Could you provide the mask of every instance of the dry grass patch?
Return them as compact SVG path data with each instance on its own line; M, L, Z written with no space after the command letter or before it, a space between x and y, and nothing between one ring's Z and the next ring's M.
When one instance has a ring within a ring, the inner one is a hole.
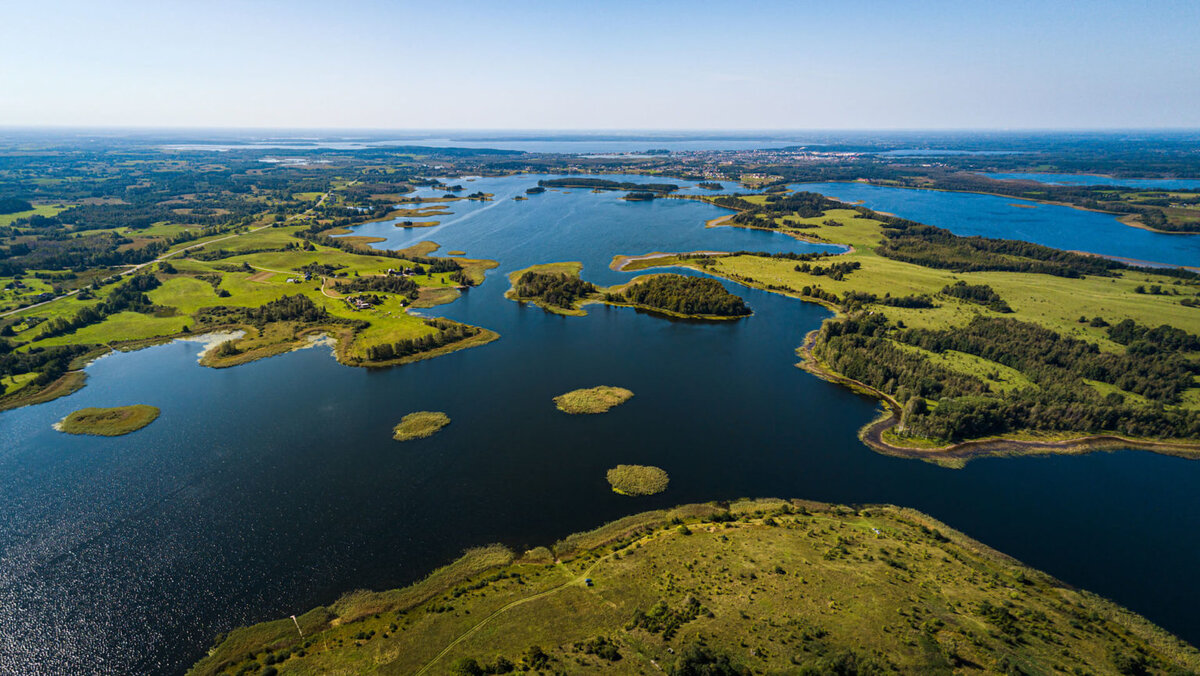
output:
M623 403L634 396L633 392L624 388L609 386L597 386L597 387L575 390L555 397L554 401L558 409L569 414L594 414L603 413L614 407Z
M406 415L394 429L394 438L398 441L405 441L429 437L439 431L452 421L445 413L439 412L419 411Z
M613 491L622 495L633 496L653 495L666 490L669 482L669 475L663 469L653 466L631 465L619 465L607 471L607 479L611 486Z

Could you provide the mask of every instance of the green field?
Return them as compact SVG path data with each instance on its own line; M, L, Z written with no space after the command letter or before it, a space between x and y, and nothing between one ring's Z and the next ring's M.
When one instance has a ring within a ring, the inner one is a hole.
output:
M52 217L65 210L69 206L61 205L34 205L33 209L25 211L6 214L0 214L0 226L7 226L19 219L26 218L33 215L38 215L48 217Z
M516 556L498 546L474 551L412 587L380 593L355 592L332 604L297 616L231 631L190 672L197 675L247 673L273 667L280 674L371 673L403 674L492 673L802 673L806 674L977 673L1187 673L1200 667L1200 652L1127 610L1011 560L918 512L890 506L851 508L796 501L762 500L690 506L636 515ZM684 668L711 661L731 663L733 670L704 672Z

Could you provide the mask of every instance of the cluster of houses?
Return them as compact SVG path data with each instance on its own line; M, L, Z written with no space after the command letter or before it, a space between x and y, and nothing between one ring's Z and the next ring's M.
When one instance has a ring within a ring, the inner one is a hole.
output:
M395 276L410 277L416 275L417 271L413 268L408 267L401 269L388 268L386 272L387 276Z
M304 274L303 280L295 277L291 277L286 280L286 283L292 284L296 283L300 283L303 281L311 281L312 277L311 271L306 271Z

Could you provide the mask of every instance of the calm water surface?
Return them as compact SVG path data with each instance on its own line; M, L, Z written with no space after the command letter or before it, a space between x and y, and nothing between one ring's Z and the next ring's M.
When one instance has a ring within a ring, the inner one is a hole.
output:
M1159 233L1124 225L1111 215L999 196L876 186L860 183L808 183L789 186L795 189L817 192L846 201L861 202L869 208L947 229L960 235L1015 239L1037 243L1057 248L1173 265L1200 266L1200 236Z
M606 268L612 254L695 249L813 250L811 246L772 233L701 227L721 210L676 199L627 204L612 193L550 192L514 203L536 176L463 183L498 195L494 203L457 204L437 228L407 229L376 223L358 229L400 246L424 239L502 262L485 283L452 304L426 311L498 330L499 342L399 368L370 370L342 367L321 346L221 371L197 366L198 343L180 342L102 358L89 367L89 386L65 399L0 414L0 659L0 673L177 673L201 656L215 633L242 624L301 612L357 587L384 588L410 583L469 546L498 541L523 549L632 512L682 503L749 496L791 496L847 503L888 502L913 506L1070 583L1111 596L1190 640L1200 641L1194 571L1200 563L1200 510L1195 510L1200 463L1136 452L976 461L959 471L875 454L856 441L856 430L876 413L875 403L795 369L795 346L829 314L818 306L727 284L751 304L756 315L733 323L674 322L622 308L593 308L585 318L565 318L503 300L506 272L541 261L582 260L585 278L604 284L629 278ZM96 439L61 435L49 426L76 408L148 402L163 409L158 422L126 438ZM570 417L556 411L550 399L565 390L598 384L628 386L637 396L604 416ZM630 499L610 492L603 472L616 463L654 463L671 473L671 488L657 497ZM454 423L430 439L402 444L391 441L391 428L405 413L421 409L446 411Z
M1135 179L1083 174L1037 173L982 173L982 175L995 179L1026 180L1055 185L1093 186L1097 185L1142 188L1153 190L1200 189L1200 179L1187 178L1177 179Z

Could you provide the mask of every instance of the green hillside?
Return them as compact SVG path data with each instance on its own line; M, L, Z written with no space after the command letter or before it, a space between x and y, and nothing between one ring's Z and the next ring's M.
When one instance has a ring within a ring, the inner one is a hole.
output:
M1200 668L1200 652L1132 612L1026 567L918 512L891 506L852 508L798 501L762 500L688 506L636 515L518 556L497 545L472 551L409 588L382 592L356 592L297 617L238 629L220 638L210 654L193 667L192 674L527 673L713 674L824 673L855 674L920 673L1100 674L1193 673Z

